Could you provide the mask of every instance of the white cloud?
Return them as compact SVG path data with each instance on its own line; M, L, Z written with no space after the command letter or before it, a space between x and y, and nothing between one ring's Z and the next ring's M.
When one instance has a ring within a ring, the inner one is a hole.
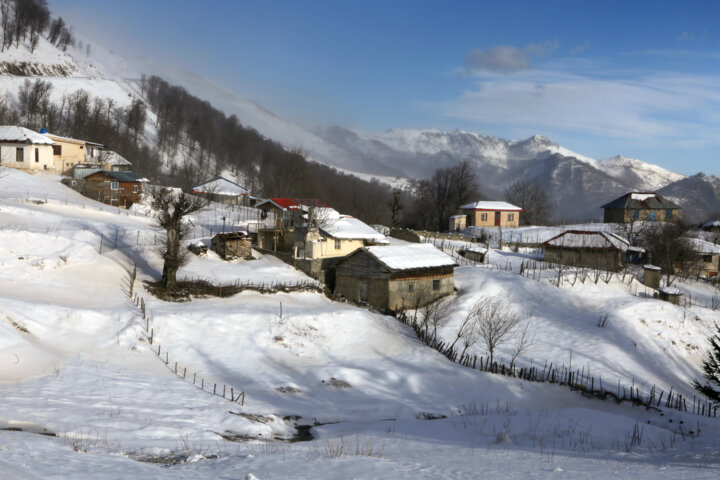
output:
M466 56L466 63L467 67L470 71L483 70L507 74L532 68L531 59L533 57L540 58L557 49L557 41L538 44L531 44L522 49L511 46L497 46L484 50L479 48L470 51Z
M651 72L639 75L633 72L625 77L614 77L571 74L548 70L521 72L512 77L490 73L480 76L473 87L454 100L432 105L448 117L472 121L480 125L518 129L545 133L562 132L573 132L592 135L606 140L619 139L641 142L654 142L668 145L693 144L720 144L720 88L720 77L710 76Z

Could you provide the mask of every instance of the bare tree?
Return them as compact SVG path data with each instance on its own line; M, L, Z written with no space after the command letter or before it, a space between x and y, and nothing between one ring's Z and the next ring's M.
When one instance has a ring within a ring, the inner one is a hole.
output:
M526 225L540 225L550 223L552 209L546 191L538 182L532 181L516 181L505 190L505 199L509 202L517 206L521 207L524 211L521 217L522 223Z
M431 302L425 304L420 310L422 317L421 327L425 330L426 334L431 334L433 339L437 339L437 329L441 326L448 320L451 305L450 302L439 299L438 300Z
M513 368L518 357L529 349L534 344L536 332L531 327L532 314L526 322L516 337L512 352L510 368Z
M652 223L640 220L631 220L630 222L618 223L613 226L613 233L624 238L629 242L631 246L638 246L642 244L644 236L645 236Z
M189 226L184 221L185 217L202 209L208 205L208 201L204 197L193 196L166 190L157 187L149 191L152 208L156 210L155 223L157 227L163 228L166 232L166 242L159 249L164 261L163 271L160 285L168 292L177 291L177 270L188 262L188 253L180 248L182 239L186 237L189 232Z
M391 212L391 228L398 228L400 225L400 212L402 208L400 201L401 190L397 188L393 190L393 195L392 200L390 204Z
M511 340L513 332L519 322L519 313L513 309L501 298L487 298L477 302L471 309L476 319L476 324L477 334L479 338L485 345L490 357L489 359L491 366L493 363L495 350L498 346Z
M666 279L666 285L670 286L680 273L696 266L699 258L688 237L691 227L683 222L672 222L668 223L655 223L645 232L644 241L646 248L650 253L650 259L652 263L660 267Z

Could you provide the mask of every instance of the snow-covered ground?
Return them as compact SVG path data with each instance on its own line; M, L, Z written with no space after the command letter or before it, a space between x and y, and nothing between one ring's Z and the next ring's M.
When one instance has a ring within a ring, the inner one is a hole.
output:
M152 298L141 281L159 278L162 264L153 246L159 236L144 206L128 211L100 205L60 185L56 176L5 171L0 183L0 427L0 478L547 478L714 478L720 465L718 421L670 410L658 411L588 399L561 386L520 381L458 366L417 340L412 330L393 318L329 299L318 293L268 294L247 291L228 298L200 298L173 304ZM481 297L501 295L531 317L537 340L521 362L571 362L606 377L655 383L690 393L688 382L697 377L706 337L718 313L697 307L684 309L638 295L628 281L552 285L548 276L540 281L518 275L517 265L528 257L491 250L491 260L517 266L514 271L472 267L456 268L457 293L452 299L452 314L440 333L449 337L469 306ZM256 260L224 262L212 253L193 259L179 274L226 282L305 281L309 278L273 257L256 253ZM242 226L254 216L227 206L214 206L194 217L193 241L209 241L210 230ZM139 274L134 290L144 298L155 347L162 346L160 359L150 348L140 312L128 296L128 277L135 264ZM212 383L244 392L244 405L210 393ZM707 285L690 282L680 287L710 295ZM295 426L311 426L314 439L307 440ZM175 362L188 372L184 380L173 372ZM605 328L596 327L598 316L609 314Z

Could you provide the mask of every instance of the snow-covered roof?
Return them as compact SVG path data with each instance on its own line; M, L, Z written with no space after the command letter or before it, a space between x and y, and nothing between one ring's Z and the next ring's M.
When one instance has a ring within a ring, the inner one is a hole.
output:
M103 162L110 165L127 165L131 166L133 164L114 151L107 151L107 153L104 157Z
M265 205L274 206L282 210L294 210L301 209L305 210L309 207L322 208L332 208L323 202L317 199L282 198L274 197L265 200L257 204L255 208L259 208Z
M694 251L700 254L712 255L716 255L720 254L720 245L715 244L711 242L702 239L696 238L689 238L688 240Z
M364 247L364 250L381 262L391 270L407 270L448 266L455 266L456 264L452 258L438 249L433 244L411 244L407 245L387 246L378 246Z
M711 228L716 228L720 227L720 221L716 220L714 221L709 221L702 225L702 228L708 229Z
M504 211L522 211L523 209L509 203L500 201L479 201L460 206L460 209L467 210L481 210Z
M679 209L680 207L654 192L631 192L620 197L607 204L604 205L600 208L617 209Z
M488 251L488 249L484 247L479 246L476 246L468 248L467 247L466 251L479 253L483 254L486 254Z
M49 132L41 133L52 140L62 141L74 143L79 143L84 144L101 147L105 146L102 144L85 140L53 134Z
M246 195L250 192L241 186L221 176L216 176L211 179L192 187L192 193L210 193L220 195Z
M660 271L661 269L661 267L649 264L645 264L643 267L647 270Z
M353 239L374 240L378 241L383 240L385 236L360 220L351 216L341 215L336 219L328 221L328 225L321 228L324 233L334 238L343 239Z
M659 289L660 292L669 295L679 295L682 293L681 292L678 288L674 287L670 287L664 286Z
M631 250L644 252L642 248L630 246L629 242L623 238L610 232L594 231L568 230L550 239L543 243L544 246L568 248L607 249L615 249L623 251Z
M44 144L51 145L55 143L44 135L26 128L18 126L0 126L0 142L14 142L36 144Z

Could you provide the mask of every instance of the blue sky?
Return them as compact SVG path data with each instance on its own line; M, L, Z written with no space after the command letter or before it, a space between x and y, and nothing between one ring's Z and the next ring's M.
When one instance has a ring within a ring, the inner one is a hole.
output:
M576 152L601 159L620 153L684 173L720 174L720 26L720 1L648 2L531 1L521 2L398 1L289 1L93 0L50 0L50 7L86 35L131 60L143 56L177 69L194 72L248 97L284 117L307 126L336 124L369 131L381 131L392 127L458 129L519 140L538 133Z

